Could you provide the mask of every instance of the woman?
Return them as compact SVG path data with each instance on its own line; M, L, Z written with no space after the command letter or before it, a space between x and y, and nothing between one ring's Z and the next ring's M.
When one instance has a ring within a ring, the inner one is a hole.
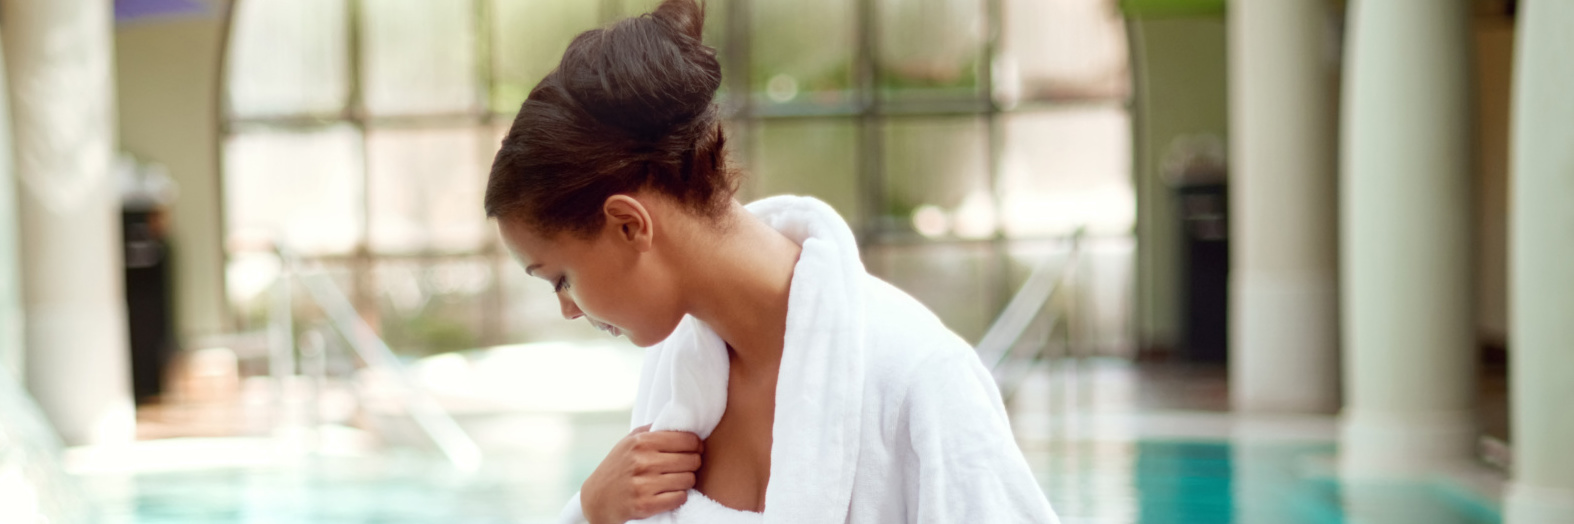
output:
M639 427L615 446L564 511L564 522L618 523L640 518L663 522L1055 522L1055 518L1014 443L997 389L971 348L914 299L866 273L848 225L817 199L779 196L744 206L733 199L739 176L726 162L725 138L712 98L722 79L714 51L700 42L704 10L692 0L666 0L652 13L580 34L524 103L494 162L485 198L487 215L496 217L506 245L530 274L553 284L566 318L580 318L648 349L631 426Z

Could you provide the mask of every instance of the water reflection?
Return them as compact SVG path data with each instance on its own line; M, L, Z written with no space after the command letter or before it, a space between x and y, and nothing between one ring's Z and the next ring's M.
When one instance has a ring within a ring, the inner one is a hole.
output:
M439 455L410 446L302 446L303 439L263 438L170 439L142 442L123 448L71 449L64 464L77 474L64 475L57 448L18 387L0 385L0 522L35 522L38 514L53 522L152 523L347 522L550 522L611 445L628 431L626 405L585 406L581 410L548 409L544 406L459 410L460 423L487 451L488 462L477 474L461 474ZM1022 387L1010 405L1019 442L1037 479L1065 523L1425 524L1495 524L1502 521L1500 506L1474 487L1445 478L1397 482L1344 481L1337 475L1333 417L1272 419L1171 407L1156 412L1148 391L1174 379L1118 360L1057 361ZM466 365L501 362L522 370L565 354L590 355L595 351L528 351L518 347ZM485 384L485 380L446 380L464 374L442 359L429 359L418 373L429 387ZM1215 397L1204 390L1190 405ZM94 501L99 514L87 516L88 500ZM1180 382L1196 386L1193 375Z
M572 434L552 450L516 448L512 454L497 456L478 476L460 476L440 461L424 455L399 454L370 457L317 457L263 466L153 472L125 475L98 474L84 479L110 511L105 522L217 523L224 522L435 522L470 523L551 521L563 502L600 459L601 445L621 435L621 421L606 417L563 419ZM1063 449L1074 453L1033 464L1063 523L1158 524L1259 523L1284 524L1495 524L1502 521L1497 507L1476 494L1442 482L1347 484L1305 465L1332 457L1332 444L1268 444L1245 447L1224 442L1141 440L1127 443L1081 443ZM517 423L512 429L529 431L537 421Z

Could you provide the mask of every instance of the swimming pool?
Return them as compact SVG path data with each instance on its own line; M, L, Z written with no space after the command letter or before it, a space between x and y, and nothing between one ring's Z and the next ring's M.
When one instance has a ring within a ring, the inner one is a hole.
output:
M1323 467L1335 449L1328 444L1274 444L1245 447L1225 441L1140 440L1116 443L1084 442L1045 453L1027 453L1036 474L1064 523L1201 524L1230 522L1300 524L1374 523L1483 524L1500 522L1499 510L1481 496L1443 482L1390 483L1355 486L1341 483ZM516 456L492 459L477 475L463 476L429 455L411 453L362 457L303 457L284 463L175 471L84 475L81 481L107 524L274 523L442 523L471 524L553 522L561 503L595 463L597 457Z
M1084 456L1065 455L1033 465L1063 522L1167 524L1171 523L1390 524L1484 524L1501 522L1500 510L1483 496L1444 479L1410 482L1342 483L1333 472L1334 445L1330 444L1234 444L1225 441L1141 440L1123 444L1089 444L1095 451L1073 447L1067 450ZM1088 464L1087 454L1124 454L1124 467L1102 468Z
M53 523L135 524L440 523L463 524L550 522L611 445L627 432L627 412L541 413L463 419L466 430L487 446L487 457L480 472L462 474L436 453L399 446L344 446L369 432L345 428L263 438L164 439L105 449L75 448L62 455L40 414L16 385L0 376L0 523L31 522L44 515ZM1410 524L1497 524L1503 519L1490 489L1451 477L1405 482L1343 482L1334 472L1338 420L1330 416L1263 418L1219 412L1151 411L1143 408L1142 392L1126 366L1085 368L1080 375L1047 376L1028 384L1011 406L1013 427L1026 460L1063 522L1127 524Z

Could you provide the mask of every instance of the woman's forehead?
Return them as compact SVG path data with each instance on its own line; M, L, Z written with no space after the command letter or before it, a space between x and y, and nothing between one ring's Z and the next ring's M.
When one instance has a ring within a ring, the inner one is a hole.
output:
M500 236L505 248L521 266L528 268L533 265L541 263L538 259L542 256L544 251L550 251L550 247L542 245L543 241L538 233L514 220L498 220L498 227Z
M522 266L528 268L541 264L551 264L563 256L565 252L576 248L586 242L568 234L544 235L535 228L516 220L501 220L498 222L500 234L506 248Z

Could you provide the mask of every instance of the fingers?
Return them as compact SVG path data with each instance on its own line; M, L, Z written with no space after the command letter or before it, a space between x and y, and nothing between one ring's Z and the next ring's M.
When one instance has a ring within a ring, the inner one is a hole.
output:
M635 505L634 516L641 519L675 509L684 504L687 499L687 489L683 490L665 492L643 499Z
M702 462L701 456L697 453L669 453L662 456L668 460L665 468L659 469L663 473L694 472L701 468Z
M630 435L638 434L648 432L651 427L650 423L636 428L631 431Z
M696 453L666 453L657 452L638 455L634 460L634 474L639 475L645 475L688 472L693 472L699 470L701 463L701 456Z
M687 492L695 483L694 473L672 473L649 477L636 478L637 495L633 505L633 512L637 518L645 518L655 514L675 509L687 501Z
M652 451L668 453L700 453L704 443L694 433L670 431L640 432L635 437L635 449L642 451Z
M696 477L694 473L689 472L663 474L653 479L652 486L658 494L666 493L675 491L680 492L686 491L694 486L696 482Z

